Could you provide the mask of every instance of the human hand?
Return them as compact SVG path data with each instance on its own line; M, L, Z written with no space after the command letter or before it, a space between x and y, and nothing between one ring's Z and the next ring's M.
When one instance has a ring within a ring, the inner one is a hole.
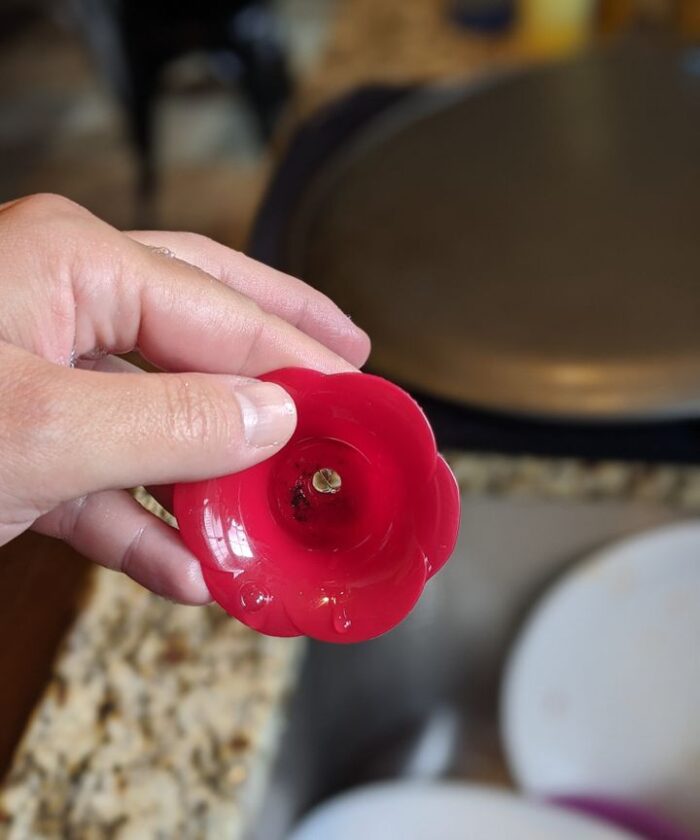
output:
M0 546L28 528L66 540L84 555L108 567L121 570L151 590L181 602L196 604L210 600L197 561L181 543L176 531L143 509L123 488L155 484L157 496L167 498L167 485L241 470L274 454L292 435L296 420L294 404L279 386L250 379L266 371L287 366L304 366L330 373L353 369L366 361L370 341L330 301L306 285L201 236L185 233L119 232L69 200L53 195L37 195L0 205ZM164 373L146 373L115 356L135 349Z

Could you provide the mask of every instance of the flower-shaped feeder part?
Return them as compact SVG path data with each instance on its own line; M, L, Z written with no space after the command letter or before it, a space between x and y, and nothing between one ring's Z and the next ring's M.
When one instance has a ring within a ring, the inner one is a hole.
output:
M384 379L363 373L326 374L292 367L260 377L283 386L296 402L298 421L294 436L277 455L241 473L175 487L175 513L184 541L200 561L211 595L226 611L254 629L273 636L304 635L324 641L353 642L371 639L391 629L411 611L429 578L447 561L455 545L459 521L459 494L455 479L445 461L437 454L433 433L421 409L407 393Z

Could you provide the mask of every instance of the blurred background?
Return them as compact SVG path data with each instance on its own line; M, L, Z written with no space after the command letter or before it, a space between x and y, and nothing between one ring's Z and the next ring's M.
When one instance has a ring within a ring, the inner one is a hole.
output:
M323 104L363 84L381 82L396 84L467 77L510 62L536 58L626 28L655 25L670 35L692 38L698 31L698 13L693 0L617 0L514 3L507 0L395 0L293 0L188 4L23 0L5 0L0 11L0 199L38 191L55 191L69 196L120 228L140 223L203 232L235 246L243 245L276 156L296 124Z
M84 613L101 628L109 622L86 596L89 571L71 551L30 534L0 550L0 636L25 640L0 651L0 760L14 788L40 801L29 836L187 836L281 838L300 815L334 793L381 778L461 779L548 794L560 788L504 736L498 715L502 671L523 619L542 590L577 561L615 539L697 515L700 510L700 34L700 0L200 0L196 3L124 0L4 0L0 5L0 202L34 192L61 192L119 228L147 227L200 232L307 280L333 297L374 339L369 369L401 383L422 402L458 477L463 496L462 530L455 558L406 623L380 640L351 647L308 644L300 671L292 667L292 642L274 649L272 671L294 670L290 703L280 690L271 701L278 722L261 747L255 730L211 742L212 759L197 780L222 807L221 829L203 829L202 814L189 806L187 782L177 790L178 835L157 808L146 833L113 833L133 815L90 822L57 801L80 802L93 770L103 781L123 772L104 759L104 716L122 713L116 688L101 702L55 702L79 722L98 722L95 753L38 770L27 748L12 760L30 716L47 685L60 698L71 677L53 678L61 639ZM582 687L627 685L627 696L604 700L616 711L597 731L594 716L570 731L635 757L620 721L628 710L640 731L660 720L680 721L673 739L654 741L661 751L616 764L601 746L594 761L574 743L566 759L541 752L545 738L528 749L548 767L565 767L566 793L587 793L590 776L606 779L603 792L634 799L700 833L700 723L690 707L699 685L696 618L642 679L619 680L615 666L582 676ZM236 643L251 648L239 670L216 666L211 697L232 677L238 711L260 700L257 665L272 651L247 630ZM670 702L666 719L651 698L660 664L687 704ZM107 645L93 655L97 672L139 667ZM159 765L185 775L199 760L160 745ZM167 653L167 675L204 657L213 617L198 651ZM184 615L151 599L134 625L147 637L152 616ZM565 690L555 686L541 702L550 718L566 718ZM137 673L142 695L159 698L168 679ZM0 806L0 835L23 808ZM255 795L239 810L239 790L255 778ZM625 636L629 662L648 642ZM677 579L697 593L697 565ZM669 840L687 835L646 831L635 836ZM628 620L652 616L648 604ZM142 724L124 715L125 732ZM71 649L93 644L84 633ZM132 765L151 768L144 752Z
M17 3L13 0L2 7L2 198L44 189L66 194L117 226L128 227L140 222L176 229L192 229L241 246L270 169L273 141L284 115L289 116L294 90L312 67L317 67L327 42L334 4L322 2L260 3L209 3L204 6L114 3Z

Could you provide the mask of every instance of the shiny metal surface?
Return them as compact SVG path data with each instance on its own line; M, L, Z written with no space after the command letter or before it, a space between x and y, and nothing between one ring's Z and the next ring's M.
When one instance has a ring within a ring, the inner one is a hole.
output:
M474 406L538 415L606 419L696 415L700 407L700 75L680 51L643 43L631 44L467 89L423 92L380 119L312 184L289 230L286 245L286 267L328 293L373 336L372 369L418 390Z

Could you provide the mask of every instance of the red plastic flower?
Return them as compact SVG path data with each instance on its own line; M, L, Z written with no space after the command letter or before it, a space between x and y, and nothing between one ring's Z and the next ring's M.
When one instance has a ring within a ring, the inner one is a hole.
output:
M449 467L437 453L433 433L421 409L410 396L387 380L359 372L330 375L297 368L280 370L260 378L282 385L297 403L298 425L290 442L275 456L241 473L175 487L175 512L184 541L200 560L210 592L226 611L257 631L276 636L304 635L325 641L352 642L370 639L390 630L412 610L428 579L447 561L455 545L459 519L459 491Z

